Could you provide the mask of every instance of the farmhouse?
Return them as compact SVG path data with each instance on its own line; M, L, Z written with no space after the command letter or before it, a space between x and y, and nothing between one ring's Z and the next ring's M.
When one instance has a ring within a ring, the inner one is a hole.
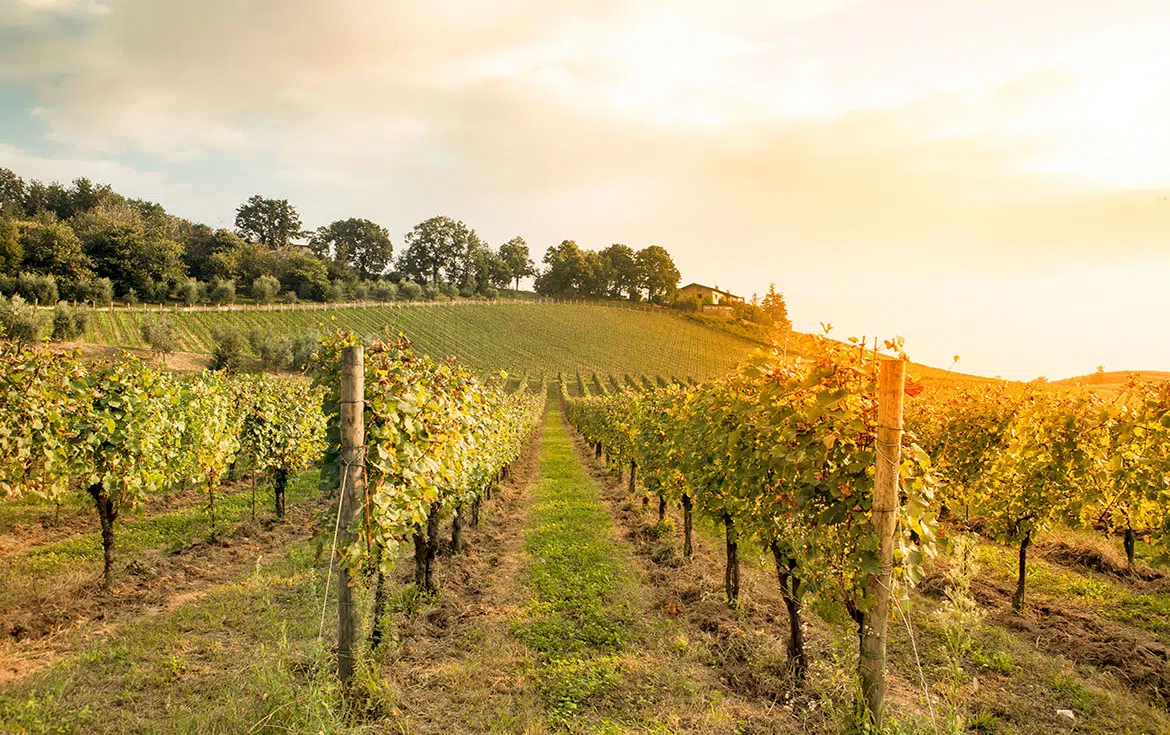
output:
M744 303L743 298L716 288L692 283L679 289L679 299L698 299L701 303L717 306L729 306L734 303Z

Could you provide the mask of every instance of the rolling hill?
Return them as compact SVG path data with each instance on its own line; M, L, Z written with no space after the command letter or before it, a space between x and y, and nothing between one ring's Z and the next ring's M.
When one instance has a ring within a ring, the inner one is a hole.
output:
M192 353L210 353L213 330L231 325L245 330L257 326L291 335L345 329L367 336L402 332L413 341L418 350L437 358L454 356L480 372L503 370L513 373L572 373L625 374L702 379L713 377L733 367L763 343L702 319L686 318L674 312L582 304L514 303L460 303L453 305L334 306L326 309L302 307L284 310L182 311L165 314L179 332L179 350ZM140 311L116 310L93 313L83 342L129 348L145 348L139 326L148 315Z

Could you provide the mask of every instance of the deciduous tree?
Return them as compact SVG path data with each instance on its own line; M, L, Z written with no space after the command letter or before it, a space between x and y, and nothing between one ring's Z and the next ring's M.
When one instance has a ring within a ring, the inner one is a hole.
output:
M336 221L325 227L318 228L309 244L319 256L331 258L337 263L353 268L363 279L372 280L383 274L391 262L393 248L389 233L385 228L367 219L352 218Z
M660 246L653 245L638 251L636 258L639 276L639 287L646 290L648 300L661 304L673 298L681 276L669 253Z
M529 249L523 238L518 236L501 245L499 255L507 267L510 274L510 280L515 281L515 289L519 291L519 279L537 274L535 264L531 258Z
M302 222L295 208L285 199L268 199L258 195L254 195L237 209L235 225L241 237L248 238L266 245L272 249L287 247L293 239L302 234Z

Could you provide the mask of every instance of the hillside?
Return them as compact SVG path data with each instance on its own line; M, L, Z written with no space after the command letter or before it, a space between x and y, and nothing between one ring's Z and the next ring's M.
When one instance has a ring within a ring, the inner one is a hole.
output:
M1078 376L1053 382L1057 385L1081 385L1106 390L1120 388L1125 385L1132 375L1141 381L1147 381L1170 380L1170 372L1158 371L1110 371Z
M366 336L377 336L387 329L406 334L420 351L435 358L456 357L480 372L504 370L515 375L561 372L621 376L707 379L728 371L757 349L766 349L770 339L767 327L697 314L593 304L532 303L426 303L361 306L304 305L277 310L179 311L165 313L180 333L179 353L191 353L178 362L198 370L206 364L196 356L211 353L213 330L231 325L246 331L255 327L277 330L289 336L348 328ZM146 347L139 330L146 313L138 310L95 311L82 341L89 345L141 349ZM986 382L986 378L911 362L911 378L928 382ZM806 355L812 345L812 335L791 331L784 345L790 355ZM1118 373L1109 379L1124 382L1126 373Z
M213 330L230 325L246 330L255 326L279 330L290 335L348 328L368 337L387 330L405 333L420 351L437 358L455 356L479 371L507 370L512 373L574 373L623 374L704 379L726 372L761 344L676 313L582 304L462 303L448 306L436 305L306 308L271 311L248 310L175 312L165 315L179 330L181 352L210 353ZM83 340L89 343L134 348L144 347L139 328L147 313L118 310L94 313Z

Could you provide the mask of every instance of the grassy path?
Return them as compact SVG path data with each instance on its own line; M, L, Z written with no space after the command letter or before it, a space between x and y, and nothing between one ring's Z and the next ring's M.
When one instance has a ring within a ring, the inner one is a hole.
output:
M528 620L517 628L518 637L536 651L542 663L538 673L539 687L547 703L549 715L554 722L571 721L588 699L601 699L619 687L621 657L632 622L631 608L630 569L613 544L611 520L598 501L597 491L574 453L558 412L554 409L548 414L541 454L540 477L532 490L532 502L524 547L531 560L528 565L529 585L533 598L527 612Z
M584 467L557 408L552 405L546 419L541 449L539 477L533 486L524 543L527 591L530 596L514 627L515 635L535 653L535 665L530 674L546 713L540 731L613 733L736 732L744 723L745 709L689 647L687 635L676 620L652 610L650 595L633 566L629 547L617 537L612 518L599 497L599 488Z

